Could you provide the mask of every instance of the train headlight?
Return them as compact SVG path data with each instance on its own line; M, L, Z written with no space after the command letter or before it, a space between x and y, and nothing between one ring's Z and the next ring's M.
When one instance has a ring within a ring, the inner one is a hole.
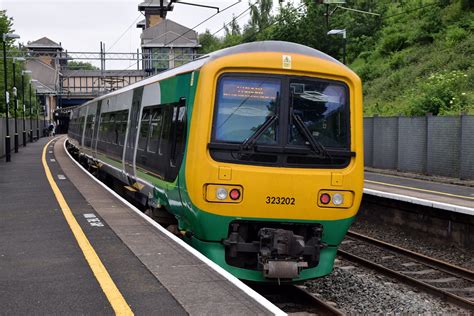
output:
M337 193L333 195L332 200L334 205L338 206L342 204L343 204L344 200L343 195L338 193Z
M320 196L320 200L321 204L327 205L331 200L331 198L329 194L325 193Z
M322 190L318 192L317 203L319 207L326 208L333 208L346 209L352 207L354 200L355 196L354 192L350 191L334 190Z
M216 198L219 200L224 200L226 199L228 195L228 191L224 188L218 188L216 191Z
M231 184L230 185L224 184L205 184L203 190L204 188L204 197L207 202L218 203L241 203L243 198L243 187L239 185L235 185Z
M230 198L235 201L239 199L241 194L240 191L241 190L236 189L232 189L229 194Z

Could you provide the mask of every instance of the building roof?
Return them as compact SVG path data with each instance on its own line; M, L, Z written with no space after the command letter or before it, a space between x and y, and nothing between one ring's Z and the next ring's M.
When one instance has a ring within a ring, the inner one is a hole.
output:
M165 0L145 0L145 1L139 4L138 7L138 11L144 11L148 9L155 11L158 10L163 9L164 12L173 10L173 4L169 5L169 1Z
M33 86L35 86L35 91L36 89L37 94L56 94L56 90L51 88L39 81L32 81Z
M43 48L56 49L63 50L62 46L59 44L46 37L44 37L32 42L28 42L27 47L28 48Z
M197 32L173 21L168 19L164 19L156 25L144 30L141 35L141 39L142 47L199 47Z
M31 75L32 78L38 80L38 81L43 89L49 89L50 91L54 91L57 85L59 73L54 68L38 59L28 59L27 61L26 68L32 72Z

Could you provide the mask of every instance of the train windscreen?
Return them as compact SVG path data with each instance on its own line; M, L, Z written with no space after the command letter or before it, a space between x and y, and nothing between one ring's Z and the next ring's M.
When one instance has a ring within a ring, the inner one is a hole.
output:
M350 150L349 90L346 84L338 81L307 77L268 75L226 74L219 79L216 93L212 140L209 147L213 158L219 161L227 161L285 166L346 166L352 154Z

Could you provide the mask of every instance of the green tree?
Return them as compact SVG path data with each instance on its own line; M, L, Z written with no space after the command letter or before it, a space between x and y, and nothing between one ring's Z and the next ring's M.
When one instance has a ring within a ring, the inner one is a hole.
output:
M201 46L198 51L201 54L206 54L212 52L221 48L221 44L220 40L216 36L212 35L208 29L205 29L207 30L203 33L199 35L199 42Z
M273 4L273 0L258 0L256 5L251 5L250 12L250 17L249 26L257 30L257 31L261 31L268 27L272 22L272 17L271 12Z
M68 61L67 66L68 69L73 70L99 70L99 68L87 62L75 61Z
M240 26L237 22L237 21L234 15L231 21L228 25L226 24L224 24L224 29L226 36L229 35L241 35L241 31Z

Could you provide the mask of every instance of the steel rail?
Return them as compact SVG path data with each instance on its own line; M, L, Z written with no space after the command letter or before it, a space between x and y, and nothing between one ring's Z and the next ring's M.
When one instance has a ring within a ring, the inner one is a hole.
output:
M376 246L390 250L421 262L426 265L443 272L454 275L460 278L463 278L471 282L474 282L474 271L469 270L465 268L455 265L449 263L438 259L432 258L422 254L388 243L353 231L348 231L347 236L355 239L372 244Z
M320 299L302 287L297 285L292 285L293 290L299 297L300 300L303 295L308 302L309 303L317 308L321 315L332 315L337 316L346 315L342 311L334 307L323 300Z
M318 315L338 316L345 315L345 313L329 304L323 300L316 297L310 292L300 285L286 284L276 285L278 284L266 284L248 283L249 286L276 305L284 305L285 303L289 303L302 306L301 311L298 306L298 312L308 312L312 313L317 312ZM294 310L289 311L285 311L285 307L280 307L286 312L294 312ZM285 301L286 300L291 300L291 302ZM291 309L295 309L294 305Z
M439 297L448 302L469 310L474 310L474 302L464 298L451 293L445 290L438 288L426 283L383 266L374 262L368 260L343 250L338 250L338 255L347 260L358 263L364 266L382 273L388 276L404 282L410 285L421 289L431 294Z

